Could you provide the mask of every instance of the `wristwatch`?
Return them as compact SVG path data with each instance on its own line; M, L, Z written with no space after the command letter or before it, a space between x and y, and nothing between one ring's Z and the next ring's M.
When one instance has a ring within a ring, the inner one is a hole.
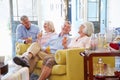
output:
M27 41L23 40L23 43L26 44L26 42Z

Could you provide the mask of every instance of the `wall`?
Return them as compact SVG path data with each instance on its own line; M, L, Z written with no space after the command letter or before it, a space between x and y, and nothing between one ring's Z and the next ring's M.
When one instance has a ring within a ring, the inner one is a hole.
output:
M59 10L63 10L63 6L64 7L62 2L60 1L62 0L38 0L38 5L37 3L38 7L38 11L37 9L38 13L37 11L38 15L38 25L41 26L41 27L43 31L43 24L45 20L49 20L53 21L55 28L55 29L58 34L61 30L61 27L64 21L64 13L60 13L62 12ZM61 7L62 4L62 9Z
M108 0L108 28L111 29L113 28L111 27L120 27L120 9L119 11L120 5L120 0Z
M70 32L74 35L72 35L73 37L79 35L78 32L79 28L81 23L87 20L87 15L86 17L87 13L87 7L86 9L87 5L87 0L75 0L71 0L72 7L71 5L72 12L71 10L72 14L71 17L72 15L72 31ZM80 7L79 1L81 2L81 6L82 10L81 8L81 13L79 13L80 9L79 11L79 5ZM76 1L77 1L77 2L76 3ZM79 15L80 14L82 15Z

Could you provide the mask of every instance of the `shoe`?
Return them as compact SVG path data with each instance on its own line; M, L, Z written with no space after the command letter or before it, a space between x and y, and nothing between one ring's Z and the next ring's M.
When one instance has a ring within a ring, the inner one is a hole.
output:
M19 58L21 57L14 57L13 60L17 65L21 65L23 67L30 67L28 60L24 57Z

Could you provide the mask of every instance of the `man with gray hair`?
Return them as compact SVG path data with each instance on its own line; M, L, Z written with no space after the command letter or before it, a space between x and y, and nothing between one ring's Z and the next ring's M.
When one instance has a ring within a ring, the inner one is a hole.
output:
M38 26L34 24L32 24L29 20L29 18L25 15L24 15L20 18L20 22L22 22L17 26L16 31L16 54L20 54L24 53L31 44L32 43L36 41L37 40L37 36L40 31Z
M29 18L25 15L23 15L20 20L21 20L21 24L18 25L16 29L16 39L18 43L22 43L26 44L30 43L35 42L37 38L37 34L40 32L39 27L36 26L38 25L32 24L29 20Z

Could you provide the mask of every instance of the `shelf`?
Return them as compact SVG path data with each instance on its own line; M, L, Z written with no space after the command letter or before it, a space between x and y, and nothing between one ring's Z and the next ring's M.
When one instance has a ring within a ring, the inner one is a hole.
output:
M94 80L95 75L94 77L93 72L93 57L109 57L116 56L120 56L120 53L115 53L109 52L105 52L99 53L101 52L97 53L94 53L94 52L90 54L88 60L89 58L88 62L89 60L89 80ZM117 76L103 76L106 78L117 78ZM118 78L119 78L119 77L118 76Z

